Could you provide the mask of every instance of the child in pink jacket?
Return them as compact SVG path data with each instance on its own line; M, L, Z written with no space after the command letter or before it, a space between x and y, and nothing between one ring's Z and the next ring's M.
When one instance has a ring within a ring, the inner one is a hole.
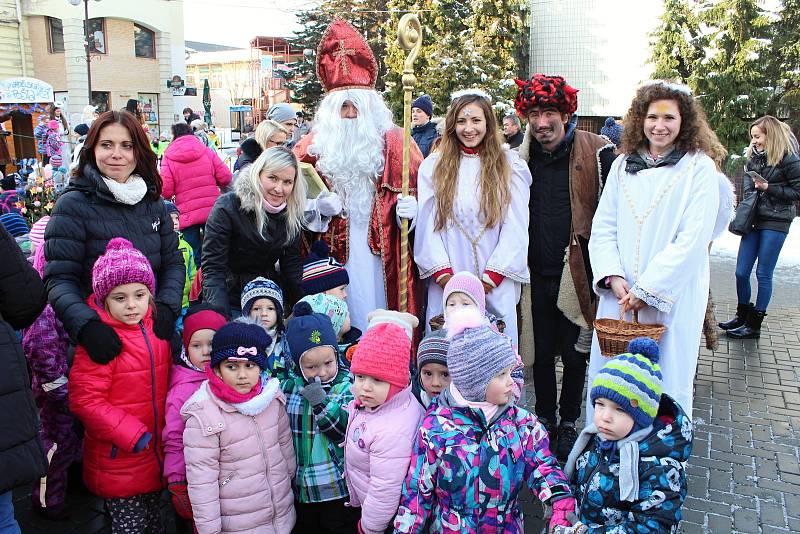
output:
M206 377L204 368L210 360L213 336L226 322L225 317L203 303L189 308L184 318L183 347L180 358L172 367L166 405L166 422L163 435L165 452L164 473L176 512L182 519L192 520L191 505L189 501L184 458L183 434L185 427L180 411L184 404L200 387Z
M214 533L290 534L295 524L294 497L291 485L296 467L291 431L285 408L285 401L278 380L261 376L267 365L267 348L271 343L270 337L260 325L235 322L222 327L214 334L210 363L204 368L207 379L183 407L181 414L186 422L183 438L188 490L196 529L199 534Z
M353 391L355 399L346 408L350 414L345 443L345 468L351 506L361 507L361 518L358 528L360 534L381 534L390 526L399 505L403 482L408 470L413 442L424 412L411 391L409 366L411 350L411 336L418 323L417 318L409 314L383 310L376 310L368 315L370 325L355 349L351 366L354 377Z

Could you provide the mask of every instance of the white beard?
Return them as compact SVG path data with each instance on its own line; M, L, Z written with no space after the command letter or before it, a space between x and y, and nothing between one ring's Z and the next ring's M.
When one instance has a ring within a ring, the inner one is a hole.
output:
M351 90L332 93L323 100L315 120L314 138L308 152L318 156L317 169L329 179L335 192L340 196L349 216L359 222L367 222L371 213L376 184L384 170L384 135L393 125L390 112L377 92L366 90ZM351 100L360 111L356 119L344 119L340 117L340 109L345 100Z

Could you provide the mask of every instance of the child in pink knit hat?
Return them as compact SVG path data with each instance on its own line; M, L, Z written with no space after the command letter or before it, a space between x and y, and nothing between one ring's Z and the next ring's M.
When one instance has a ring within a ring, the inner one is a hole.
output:
M407 472L414 438L424 411L412 392L410 385L411 336L419 321L412 314L377 310L369 314L370 325L356 347L350 369L354 377L353 391L355 399L346 408L350 414L345 442L345 471L351 506L361 508L361 519L359 523L359 534L381 534L390 526L399 504L403 481Z
M148 259L126 239L116 238L109 241L105 253L97 259L92 271L93 293L86 303L98 314L99 320L116 333L119 355L109 361L93 361L83 345L78 345L70 375L69 407L85 426L84 457L84 481L88 489L105 500L112 522L112 531L160 532L163 528L160 513L162 483L163 447L162 430L165 424L165 409L171 354L169 343L158 338L153 331L153 296L155 289L155 278Z

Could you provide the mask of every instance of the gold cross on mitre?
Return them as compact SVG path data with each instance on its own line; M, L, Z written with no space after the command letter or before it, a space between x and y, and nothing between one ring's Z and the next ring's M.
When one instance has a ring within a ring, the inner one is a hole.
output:
M345 43L344 39L339 39L339 48L333 52L334 59L341 61L340 66L345 76L349 75L349 70L347 62L347 56L355 55L355 49L345 47Z

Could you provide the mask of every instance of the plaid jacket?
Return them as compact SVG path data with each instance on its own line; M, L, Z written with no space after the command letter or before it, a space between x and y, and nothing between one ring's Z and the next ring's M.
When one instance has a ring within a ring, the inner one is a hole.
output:
M340 366L338 374L332 383L322 385L328 393L327 403L312 408L300 392L306 384L303 378L290 371L288 378L282 381L282 389L286 398L286 409L292 430L295 453L297 458L297 470L295 480L298 501L302 503L311 503L329 501L348 497L347 487L344 477L344 450L341 445L345 439L348 415L343 407L353 399L350 389L352 383L348 371Z

